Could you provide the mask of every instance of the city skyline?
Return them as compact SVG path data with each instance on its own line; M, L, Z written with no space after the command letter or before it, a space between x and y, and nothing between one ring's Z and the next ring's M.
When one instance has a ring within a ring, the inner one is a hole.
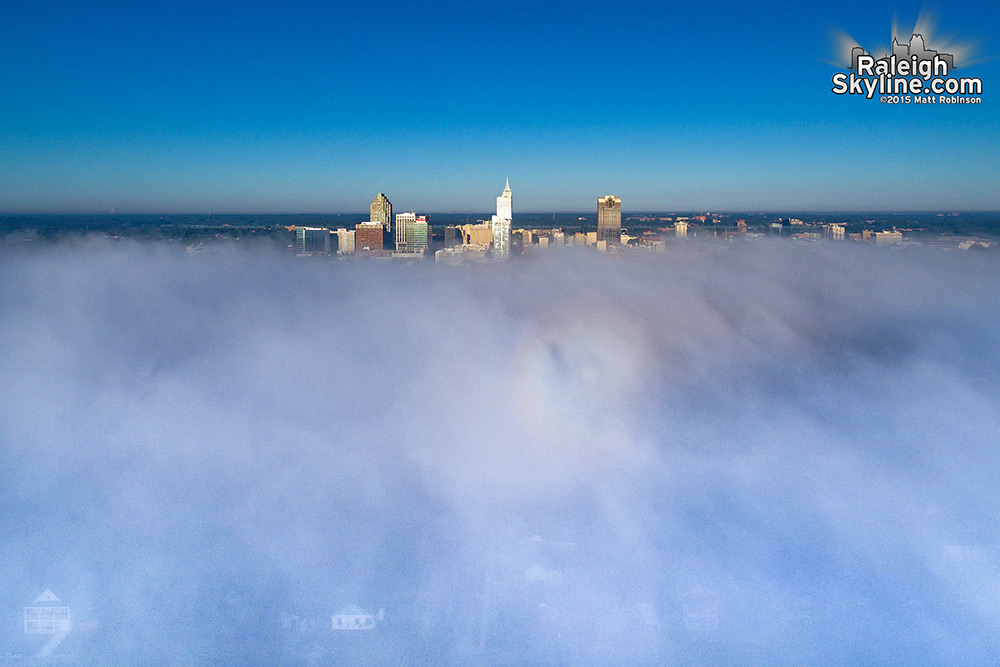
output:
M1000 62L999 5L957 0L936 18L913 3L859 2L791 7L786 3L429 3L123 2L8 3L0 13L0 482L1 665L699 665L994 664L1000 627L999 437L1000 294Z
M407 210L478 211L506 175L516 179L520 211L589 211L594 195L614 191L635 211L674 210L862 211L998 210L1000 124L991 88L1000 77L998 36L981 30L998 22L1000 8L969 2L953 3L939 16L939 33L979 42L975 57L958 71L983 79L982 105L895 106L831 93L830 31L840 27L863 45L887 42L887 26L896 10L901 25L915 22L921 7L877 2L789 12L777 3L748 7L623 5L615 11L615 29L604 35L606 8L586 3L572 12L514 2L504 9L518 20L506 30L507 48L492 53L478 42L482 26L492 20L489 8L390 6L378 19L386 48L375 51L367 44L369 16L359 9L307 4L290 9L262 3L239 9L182 2L169 7L12 6L1 30L5 67L1 68L0 213L320 213L366 211L374 191L385 191ZM504 103L493 103L497 80L503 80ZM930 34L928 48L941 47Z

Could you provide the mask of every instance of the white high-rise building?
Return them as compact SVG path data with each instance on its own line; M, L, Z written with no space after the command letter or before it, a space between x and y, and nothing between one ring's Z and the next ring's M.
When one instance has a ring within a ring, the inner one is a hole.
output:
M397 251L405 251L406 246L408 245L409 237L408 231L412 231L412 226L416 220L416 215L413 211L408 213L399 213L395 215L395 247Z
M510 234L512 219L512 192L510 188L508 179L501 195L497 197L497 213L492 217L491 222L493 249L493 257L497 259L510 257Z
M509 185L509 179L507 179L504 190L501 195L497 197L497 216L504 219L512 220L512 192Z
M348 230L345 228L339 228L335 231L338 238L338 254L350 254L355 252L355 244L356 234L355 230Z
M396 228L395 235L396 254L422 254L428 248L429 234L429 225L427 215L417 215L413 212L396 214L395 219Z

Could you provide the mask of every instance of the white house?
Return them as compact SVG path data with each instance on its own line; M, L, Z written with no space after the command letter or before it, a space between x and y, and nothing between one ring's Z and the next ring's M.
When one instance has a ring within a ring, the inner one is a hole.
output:
M682 600L685 624L688 630L698 632L717 631L719 622L719 596L714 592L698 584L682 596Z
M72 625L69 607L63 606L59 598L47 588L42 594L37 597L32 605L23 608L24 616L24 634L52 634L69 633L72 629Z
M367 611L354 604L349 604L331 617L332 627L333 630L369 630L374 628L376 623L376 617ZM380 609L378 620L381 620L382 612Z
M51 590L47 589L32 602L32 605L23 607L24 632L27 635L39 635L48 636L48 639L35 656L40 659L48 659L54 655L57 648L73 630L69 606L63 606L62 602Z
M282 611L280 617L283 630L289 633L304 633L309 631L310 627L310 622L308 618Z

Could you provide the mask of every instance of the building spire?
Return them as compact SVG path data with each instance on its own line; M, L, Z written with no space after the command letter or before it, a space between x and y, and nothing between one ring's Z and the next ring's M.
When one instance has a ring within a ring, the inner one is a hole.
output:
M507 191L511 190L510 189L509 182L509 176L506 180L505 189Z

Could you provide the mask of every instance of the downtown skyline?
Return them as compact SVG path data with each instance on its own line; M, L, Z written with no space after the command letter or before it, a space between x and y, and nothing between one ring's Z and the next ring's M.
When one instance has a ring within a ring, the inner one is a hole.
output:
M59 0L0 8L0 563L0 667L38 665L567 665L993 665L1000 645L1000 420L1000 150L1000 121L992 88L1000 83L1000 7L958 0L931 21L917 4L657 3L415 3L133 2L75 3ZM879 85L921 81L862 73L865 67L915 69L941 57L957 70L926 82L979 81L984 92L904 101L865 97Z
M962 71L984 81L983 105L896 107L831 94L830 32L841 27L864 45L888 43L893 10L906 28L915 22L921 7L861 2L789 13L777 3L748 7L625 4L610 15L605 7L587 3L573 11L515 3L480 9L444 4L416 8L391 5L375 20L362 9L304 4L286 10L267 4L197 8L193 4L84 8L58 3L54 6L5 8L1 83L7 92L0 104L0 213L317 213L366 211L374 191L385 191L405 208L435 212L479 211L507 176L515 180L521 211L590 211L594 193L615 192L632 211L761 210L828 211L997 210L1000 128L991 88L999 79L997 35L981 30L1000 19L997 7L957 2L938 13L939 32L979 41L974 62ZM495 30L505 46L495 49L482 40L483 30Z

